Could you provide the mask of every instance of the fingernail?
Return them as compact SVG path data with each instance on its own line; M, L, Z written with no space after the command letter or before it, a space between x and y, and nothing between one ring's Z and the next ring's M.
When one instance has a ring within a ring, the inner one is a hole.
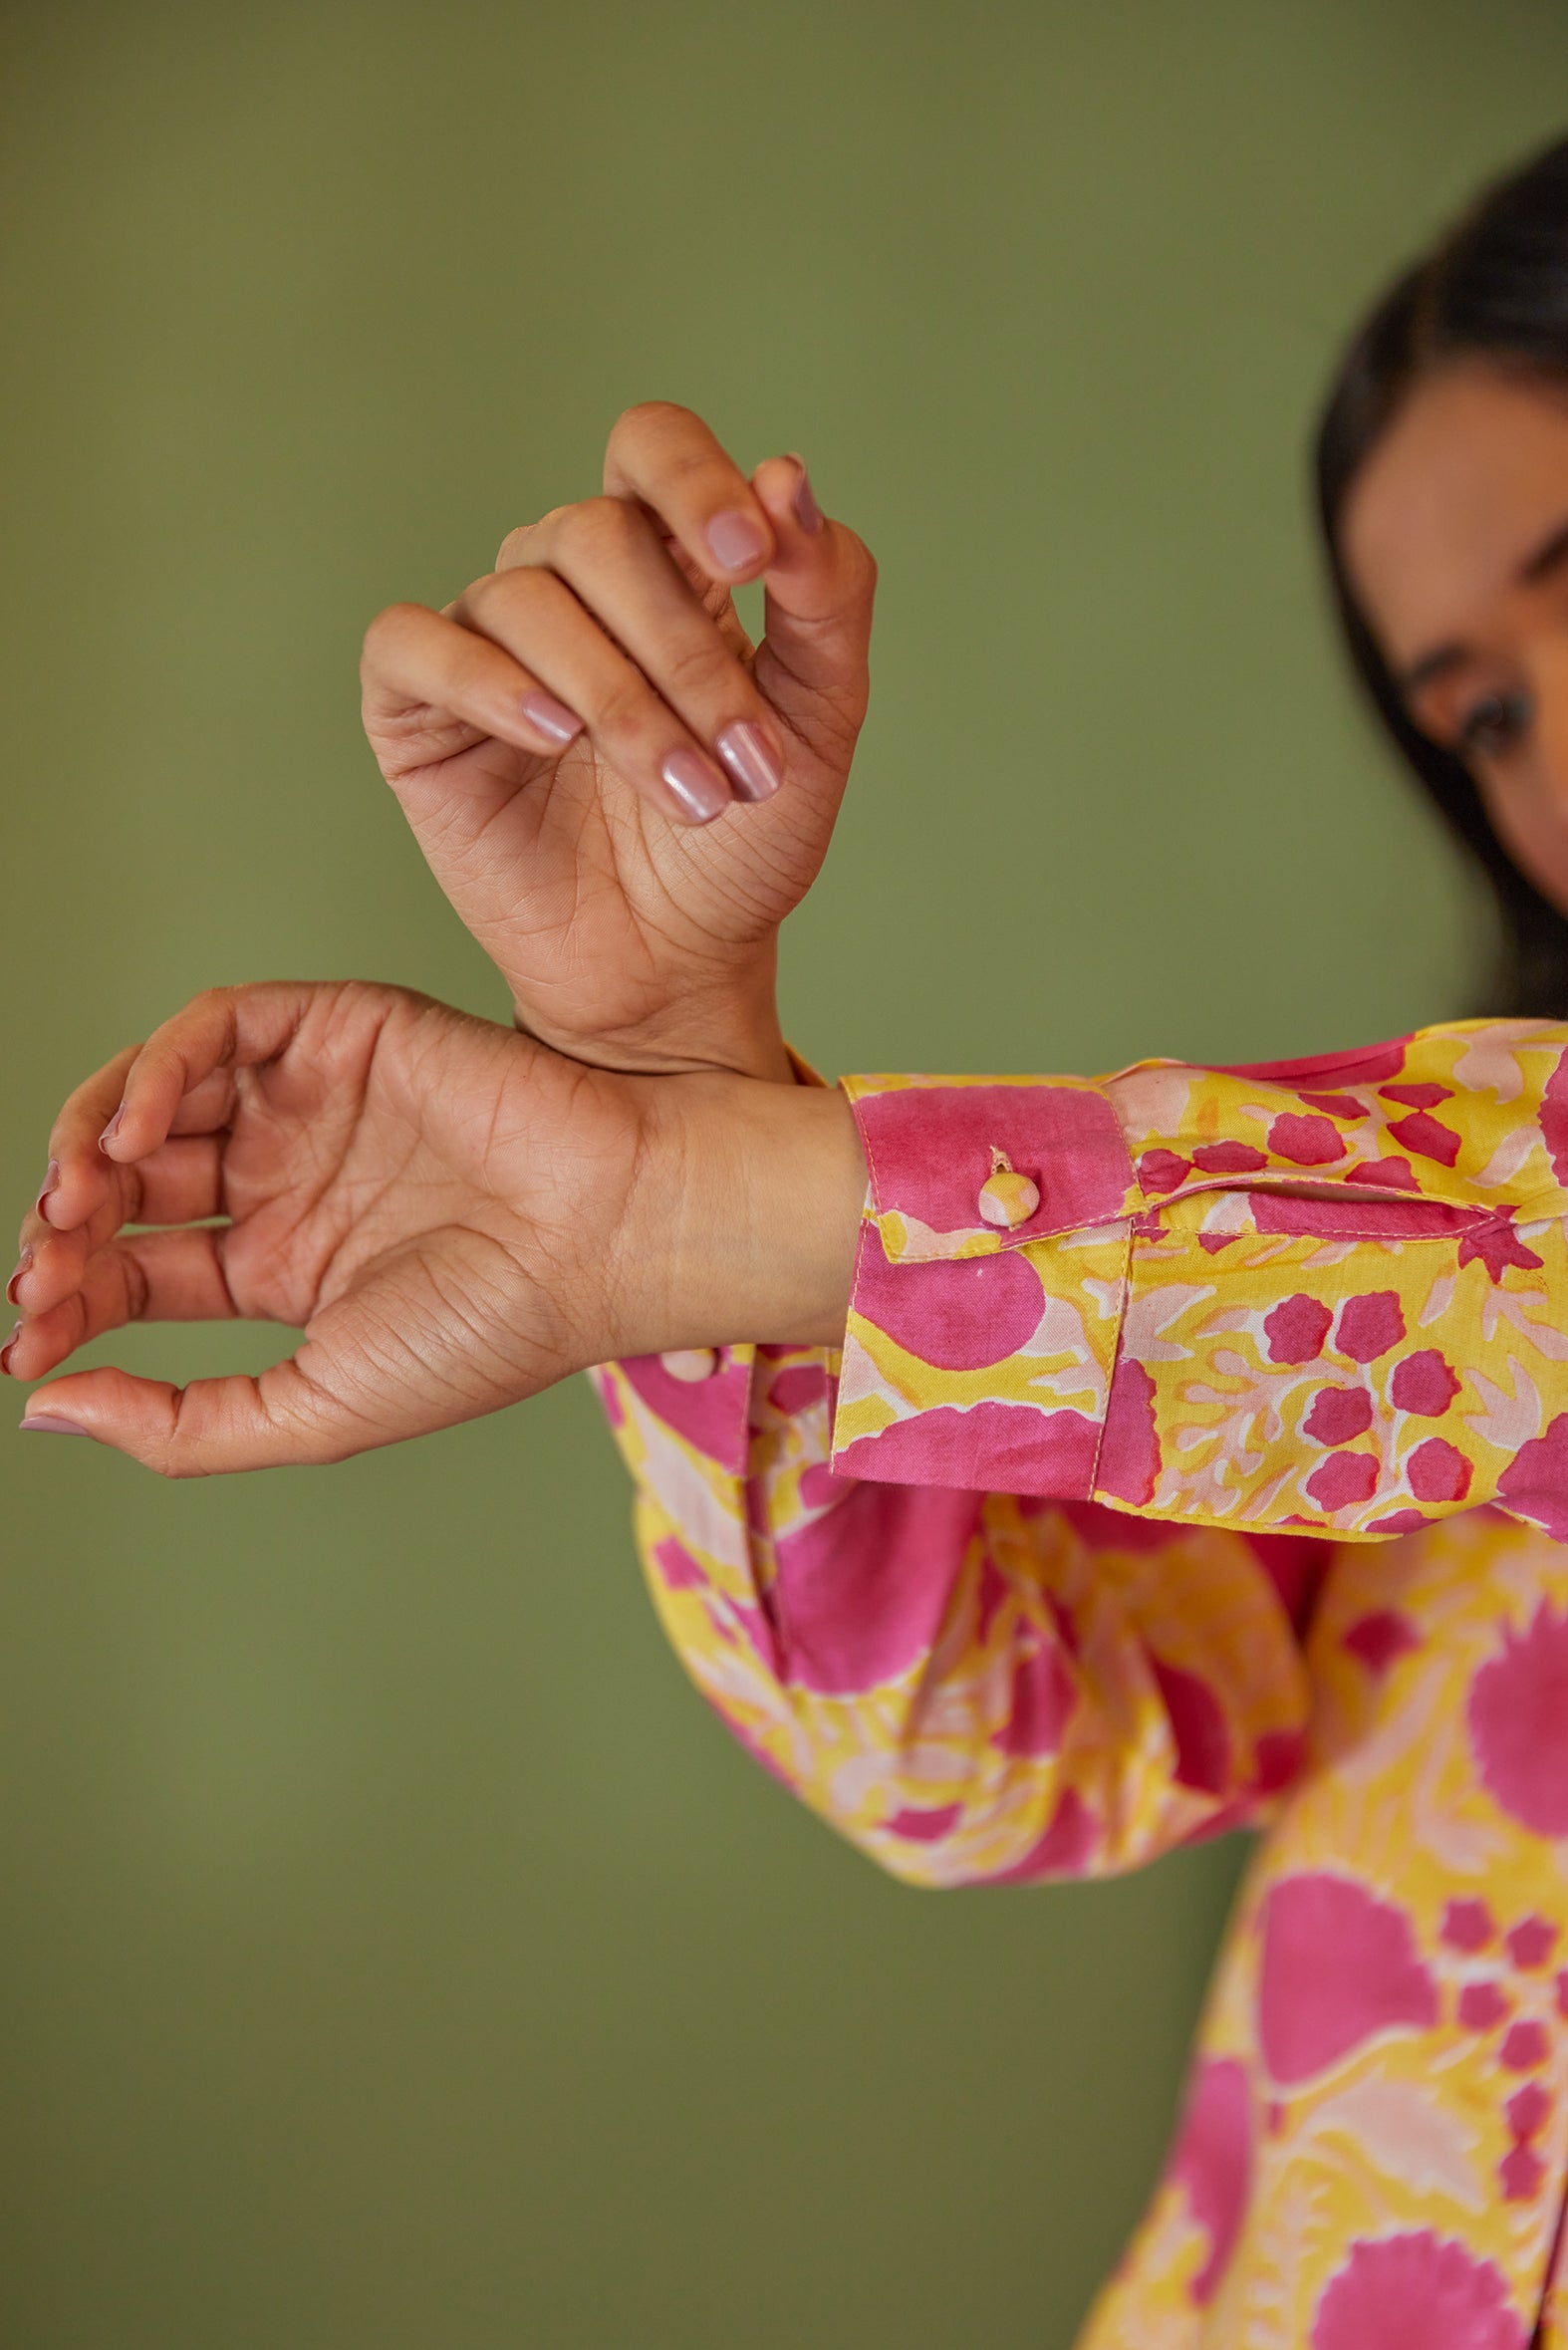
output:
M23 1248L15 1270L7 1285L5 1293L7 1301L13 1304L17 1303L17 1291L20 1281L32 1266L34 1259L32 1247L28 1246Z
M60 1170L58 1161L51 1158L46 1171L46 1175L36 1201L36 1211L48 1221L45 1203L49 1196L57 1189L60 1179Z
M800 469L800 476L793 498L793 508L798 525L809 535L818 535L823 527L824 518L814 496L805 462L798 452L786 452Z
M99 1139L99 1146L101 1151L113 1140L122 1125L126 1112L126 1105L122 1103L104 1129Z
M553 741L566 746L583 730L584 721L568 707L543 689L533 689L521 695L519 706L526 720Z
M10 1377L10 1359L16 1342L21 1334L23 1326L20 1320L15 1326L3 1348L0 1348L0 1372Z
M779 788L783 779L781 767L760 730L749 722L734 722L717 735L715 746L734 780L738 796L750 802L759 802L772 796Z
M25 1416L19 1425L21 1432L36 1433L56 1433L86 1437L91 1432L67 1420L51 1414L38 1413Z
M726 570L738 571L754 564L767 551L767 540L760 528L745 512L729 510L712 517L706 527L706 543L715 560Z
M659 771L669 793L683 817L690 822L705 823L718 816L731 801L730 791L721 774L705 760L687 750L675 750L664 759Z

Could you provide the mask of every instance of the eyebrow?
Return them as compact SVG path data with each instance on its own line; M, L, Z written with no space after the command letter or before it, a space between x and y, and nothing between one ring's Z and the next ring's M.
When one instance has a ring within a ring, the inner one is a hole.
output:
M1401 673L1398 681L1402 692L1408 695L1462 664L1467 655L1467 650L1461 643L1451 642L1434 649ZM1568 519L1554 529L1529 556L1516 567L1515 580L1520 585L1536 585L1568 561Z

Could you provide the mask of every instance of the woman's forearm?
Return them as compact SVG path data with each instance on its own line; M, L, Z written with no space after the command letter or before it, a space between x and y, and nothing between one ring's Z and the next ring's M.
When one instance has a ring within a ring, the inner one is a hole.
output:
M850 1103L840 1091L814 1086L791 1087L739 1077L701 1075L643 1081L646 1143L618 1256L616 1354L650 1353L738 1342L838 1346L844 1338L868 1169Z
M1108 1078L846 1077L842 1093L719 1079L662 1079L626 1255L636 1352L762 1342L843 1349L833 1400L832 1458L836 1475L1100 1502L1194 1522L1378 1538L1492 1500L1561 1538L1568 1536L1568 1369L1560 1345L1568 1287L1568 1024L1457 1022L1336 1057L1238 1070L1147 1061Z

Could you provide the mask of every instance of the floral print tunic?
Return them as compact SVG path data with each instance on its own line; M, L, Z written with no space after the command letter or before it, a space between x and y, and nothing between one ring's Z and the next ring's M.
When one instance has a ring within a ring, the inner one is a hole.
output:
M750 1346L620 1363L595 1375L637 1486L638 1543L660 1617L693 1679L755 1758L885 1867L918 1885L1029 1883L1125 1869L1234 1824L1266 1825L1210 1988L1174 2149L1143 2224L1089 2319L1081 2350L1568 2350L1568 2256L1558 2252L1568 2176L1568 1027L1532 1021L1452 1024L1338 1058L1228 1071L1150 1061L1105 1080L868 1077L846 1080L872 1173L843 1354Z

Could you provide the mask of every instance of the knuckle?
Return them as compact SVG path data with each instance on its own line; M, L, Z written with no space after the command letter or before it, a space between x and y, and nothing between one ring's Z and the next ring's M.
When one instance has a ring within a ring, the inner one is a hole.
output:
M853 582L867 592L875 588L879 575L878 565L871 551L857 534L846 529L844 533L844 549L847 568Z
M732 685L737 664L722 645L685 641L672 648L660 663L663 681L678 694L705 698ZM748 703L758 699L753 690L747 697Z
M518 594L521 574L516 570L505 573L494 571L484 574L470 584L463 594L462 602L471 616L482 620L503 601L509 601Z
M440 686L440 694L443 705L459 714L470 705L475 696L482 696L492 683L491 662L496 658L494 649L483 639L470 634L464 644L452 650Z
M135 1255L128 1253L124 1259L125 1306L127 1319L131 1322L140 1322L146 1319L149 1296L149 1286L146 1270Z
M732 467L714 457L708 449L684 445L671 450L663 461L661 470L665 477L676 482L706 481L734 501L735 494L732 489Z
M560 586L549 573L525 565L488 575L469 592L466 599L467 646L453 650L452 657L460 662L460 674L465 681L474 681L486 666L486 638L506 640L533 624L542 610L553 602Z
M566 511L559 529L559 543L569 555L591 557L617 554L625 548L638 533L632 509L625 500L609 495L602 495L581 501Z
M379 657L407 635L410 626L426 615L428 608L407 600L389 605L376 614L367 628L363 642L362 657L368 659Z
M528 539L539 526L535 524L521 524L510 529L503 538L495 558L493 569L499 571L513 567L521 560L523 547Z
M147 1049L149 1057L155 1065L178 1059L193 1032L200 1032L225 1013L227 992L222 986L214 985L199 991L157 1029L149 1040Z
M626 742L647 732L653 695L636 672L628 672L608 682L596 698L593 725L601 735Z
M214 1429L206 1401L206 1383L198 1381L174 1392L170 1404L168 1424L158 1447L158 1458L151 1463L162 1474L175 1480L201 1477L211 1473Z
M622 411L615 424L614 434L631 434L645 430L650 426L677 418L686 420L693 412L679 403L656 398L634 403Z

